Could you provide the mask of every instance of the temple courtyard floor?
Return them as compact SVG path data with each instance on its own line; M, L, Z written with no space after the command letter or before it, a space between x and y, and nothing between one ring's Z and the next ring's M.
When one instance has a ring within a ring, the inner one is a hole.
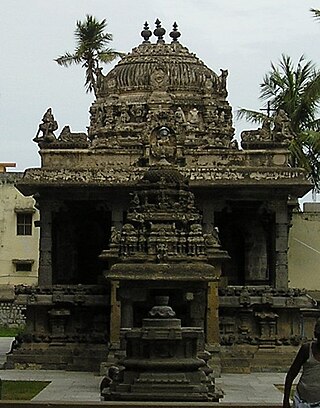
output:
M35 397L33 401L73 401L100 402L99 387L102 377L96 374L88 372L79 372L44 370L9 370L1 369L0 374L0 380L19 380L42 381L50 381L50 384ZM216 379L216 384L221 387L225 395L221 402L226 403L251 404L260 404L266 406L265 404L280 404L282 400L282 392L275 386L284 384L285 373L262 373L258 372L249 374L222 374L221 377ZM4 363L6 353L9 349L12 339L6 338L0 338L0 365Z

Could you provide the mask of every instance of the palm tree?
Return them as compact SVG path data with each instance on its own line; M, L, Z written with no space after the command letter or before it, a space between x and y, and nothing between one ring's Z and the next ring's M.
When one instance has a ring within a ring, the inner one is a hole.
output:
M118 52L106 46L112 41L112 34L103 32L106 30L107 23L105 19L99 22L94 16L86 15L85 21L76 21L76 28L74 33L76 41L76 47L73 53L66 52L66 53L55 60L58 64L67 67L73 64L81 64L85 69L85 86L87 92L96 92L97 75L100 69L99 63L109 63L123 54Z
M306 61L302 55L295 67L290 56L282 55L278 65L271 64L271 70L264 77L260 87L260 99L268 103L269 110L276 112L281 109L285 111L290 119L293 131L295 136L290 146L291 154L291 165L295 166L304 167L308 172L310 178L314 184L315 188L319 189L320 183L319 165L320 153L320 121L317 117L318 104L320 100L320 72L316 69L315 64L311 61ZM268 116L258 111L243 109L238 109L237 118L245 118L251 122L260 123Z

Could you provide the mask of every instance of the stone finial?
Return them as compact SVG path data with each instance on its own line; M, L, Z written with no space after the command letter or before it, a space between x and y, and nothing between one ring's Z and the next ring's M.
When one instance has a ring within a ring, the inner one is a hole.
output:
M155 36L158 37L157 43L164 43L163 35L164 36L166 32L166 30L162 27L161 26L161 22L158 18L155 22L156 26L156 28L153 33L154 33Z
M144 39L143 43L150 43L149 39L152 35L152 33L150 29L149 30L149 25L147 21L144 23L144 27L142 31L141 30L141 35Z
M178 42L178 38L182 35L181 34L178 30L178 26L176 22L174 22L173 25L173 29L170 33L169 35L172 39L172 42Z

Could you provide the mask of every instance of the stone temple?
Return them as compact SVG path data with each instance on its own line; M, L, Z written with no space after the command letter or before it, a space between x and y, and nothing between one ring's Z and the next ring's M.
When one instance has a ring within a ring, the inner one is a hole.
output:
M101 363L111 366L124 351L123 339L139 335L157 296L167 296L182 329L189 327L201 329L199 352L206 353L207 362L216 370L248 372L265 368L276 369L287 365L301 339L312 336L314 318L319 314L315 303L303 290L288 288L287 252L291 213L298 199L311 189L304 170L290 166L288 145L294 136L286 114L279 110L273 126L267 121L259 129L242 132L240 147L234 137L231 107L227 100L227 69L215 73L179 42L181 36L175 24L166 41L165 32L158 20L153 36L146 23L142 34L142 43L125 56L108 74L97 73L96 98L90 109L90 125L87 133L73 133L67 125L56 135L58 125L49 107L34 139L40 148L41 168L27 169L17 188L24 194L35 196L40 210L40 240L39 283L36 287L20 286L16 288L16 301L27 306L27 327L20 345L8 358L7 367L33 367L50 369L99 370Z

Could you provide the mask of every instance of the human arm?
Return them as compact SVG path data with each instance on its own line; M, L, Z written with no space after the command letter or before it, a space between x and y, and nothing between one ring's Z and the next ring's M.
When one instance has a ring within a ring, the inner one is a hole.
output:
M283 402L283 408L290 408L290 393L292 385L292 384L294 380L298 374L303 364L307 361L309 353L309 343L305 344L303 344L299 350L291 366L290 367L286 376L285 382Z

